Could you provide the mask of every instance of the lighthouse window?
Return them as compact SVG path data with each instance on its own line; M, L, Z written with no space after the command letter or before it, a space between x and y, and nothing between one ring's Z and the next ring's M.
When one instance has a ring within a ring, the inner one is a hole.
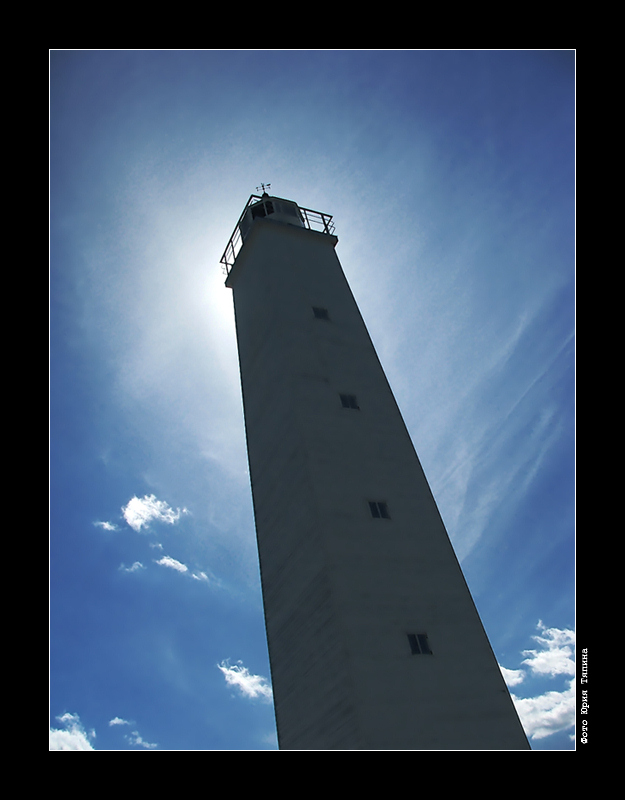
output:
M371 516L374 518L379 518L390 519L390 515L389 513L387 504L385 502L373 501L369 501L369 505Z
M312 309L315 318L318 319L329 320L329 314L327 308L313 307Z
M427 635L424 632L419 634L408 634L408 638L412 654L414 655L425 654L432 654Z
M359 410L356 395L340 394L340 397L343 408Z
M274 209L272 201L267 201L264 203L258 203L252 207L252 217L255 219L264 217L268 214L274 213Z

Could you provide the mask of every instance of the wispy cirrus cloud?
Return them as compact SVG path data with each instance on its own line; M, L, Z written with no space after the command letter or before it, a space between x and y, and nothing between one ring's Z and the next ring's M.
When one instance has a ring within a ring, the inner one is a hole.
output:
M137 730L133 730L128 734L124 734L124 739L133 747L137 746L146 749L155 749L158 745L155 743L150 743L144 740ZM108 722L109 727L124 726L133 726L137 723L116 716Z
M118 530L118 526L114 524L107 521L95 521L93 526L100 527L107 531L114 531Z
M135 746L142 747L145 749L154 749L159 746L155 743L150 743L144 740L140 735L138 731L132 731L131 733L125 736L130 745Z
M526 497L568 431L561 406L545 394L545 387L558 380L561 363L573 344L573 333L568 333L528 369L522 361L531 342L540 335L547 299L541 298L531 311L521 314L498 345L484 347L485 359L477 365L473 363L471 375L464 372L464 363L453 362L457 367L446 404L431 411L427 429L419 431L419 442L424 438L423 450L431 447L429 475L436 498L453 540L454 547L461 562L470 554L486 532L492 534L492 525L498 515L512 512ZM457 342L458 352L462 352L462 342ZM502 510L502 497L508 512Z
M135 561L130 567L126 567L123 563L120 565L119 570L123 572L132 573L146 568L141 562Z
M271 687L267 679L262 676L252 674L247 668L243 666L241 660L234 665L230 665L228 660L225 660L216 666L221 671L225 678L227 684L235 688L245 697L252 699L260 699L266 702L271 702L273 696Z
M60 722L63 727L59 729L50 728L49 739L49 751L75 751L94 750L90 740L95 738L95 731L86 732L77 714L65 713L55 718Z
M173 510L165 501L158 500L155 495L145 495L142 499L135 496L122 508L122 513L125 520L130 527L137 532L141 532L142 528L148 528L150 523L154 521L161 522L168 524L174 524L180 519L181 515L188 513L186 508Z

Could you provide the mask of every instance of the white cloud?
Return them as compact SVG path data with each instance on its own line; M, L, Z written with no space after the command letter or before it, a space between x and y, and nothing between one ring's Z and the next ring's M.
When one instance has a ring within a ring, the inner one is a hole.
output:
M148 749L153 749L157 747L157 744L147 742L142 738L137 730L133 730L130 734L126 734L124 737L131 746L139 746ZM117 717L115 717L109 721L109 727L120 726L131 726L136 723Z
M147 742L139 735L138 731L132 731L131 734L125 737L130 744L134 746L140 746L146 749L153 749L159 746L155 743L151 743Z
M50 728L49 739L49 751L75 751L94 750L89 740L95 738L95 732L86 733L77 714L64 713L56 718L64 727L61 729Z
M506 684L509 687L511 687L522 683L525 677L525 672L522 670L516 670L508 669L499 665Z
M182 514L187 513L187 509L173 509L164 501L160 501L153 495L147 495L142 498L133 497L126 506L122 507L122 511L124 518L129 526L139 533L143 527L148 527L151 521L157 521L172 524L176 523Z
M547 628L540 620L537 628L544 634L531 637L542 646L542 650L529 650L523 651L523 655L528 656L522 663L528 665L534 674L548 675L552 677L559 675L575 675L574 651L575 632L571 630L562 630L555 628Z
M569 728L575 724L575 693L574 682L570 681L568 689L562 692L551 691L532 698L521 698L511 695L526 734L535 739L541 739Z
M211 579L204 571L191 572L185 564L169 556L164 556L154 562L159 565L173 569L181 573L186 573L195 580L211 584L219 584L211 575Z
M120 571L129 572L129 573L137 571L141 569L145 569L145 566L140 562L136 561L129 567L127 567L122 563L119 568Z
M182 563L168 556L164 556L155 562L156 563L163 566L174 569L182 573L188 572L188 567Z
M232 666L226 660L221 662L217 667L223 674L228 685L236 688L246 697L253 699L260 698L268 702L272 700L272 690L267 679L262 676L251 674L247 668L242 666L242 662Z
M94 526L100 527L107 531L114 531L118 530L116 525L107 521L98 521L94 522Z
M534 697L521 698L513 694L511 696L526 734L532 739L541 739L570 728L575 722L575 691L573 681L569 681L568 688L563 691L549 691ZM528 667L532 675L555 677L575 674L574 650L575 632L569 629L547 628L540 620L537 626L540 633L532 637L539 645L538 649L522 651L522 655L527 656L522 663ZM510 687L521 684L527 676L526 670L514 670L500 667L507 685Z
M278 749L277 731L273 730L275 731L270 731L260 736L260 740L261 744L265 747L270 747L273 749Z

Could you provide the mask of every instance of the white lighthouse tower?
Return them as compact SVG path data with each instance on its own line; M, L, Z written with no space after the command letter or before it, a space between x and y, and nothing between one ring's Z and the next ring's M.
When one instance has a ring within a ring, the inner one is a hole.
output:
M517 750L530 749L405 425L337 257L332 217L264 193L250 197L222 259L234 300L247 440L279 744L281 749Z

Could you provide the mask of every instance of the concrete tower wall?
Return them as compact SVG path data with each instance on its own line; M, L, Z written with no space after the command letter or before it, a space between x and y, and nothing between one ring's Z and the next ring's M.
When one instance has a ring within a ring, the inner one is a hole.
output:
M226 283L233 288L248 449L280 749L525 749L529 748L402 418L335 253L336 237L268 219L254 220Z

